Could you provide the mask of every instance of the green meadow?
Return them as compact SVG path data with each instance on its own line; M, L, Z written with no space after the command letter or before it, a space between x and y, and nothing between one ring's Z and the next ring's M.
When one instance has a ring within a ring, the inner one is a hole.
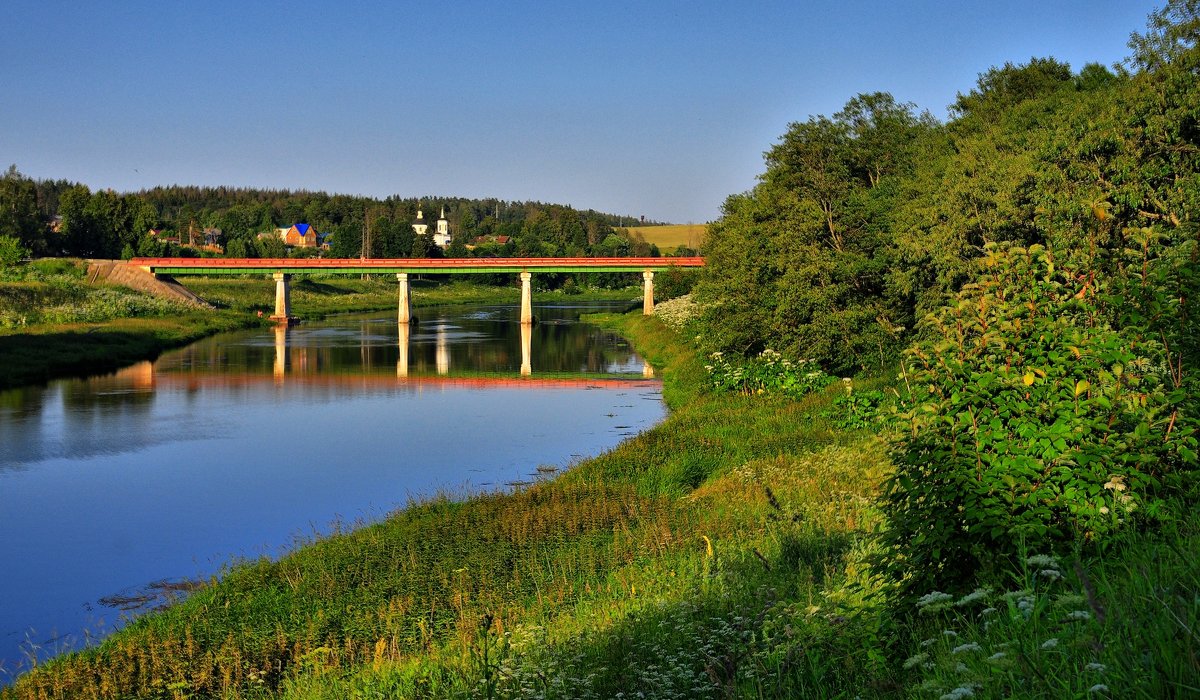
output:
M669 225L624 227L633 237L640 237L647 243L656 245L664 254L672 252L681 245L694 250L699 250L705 241L708 227L706 224L673 224Z

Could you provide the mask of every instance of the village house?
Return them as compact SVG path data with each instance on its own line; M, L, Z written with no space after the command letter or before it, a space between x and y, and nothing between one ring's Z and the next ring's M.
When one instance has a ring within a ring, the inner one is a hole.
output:
M279 229L285 245L304 248L313 247L317 247L317 232L313 227L305 223L298 223L286 229Z

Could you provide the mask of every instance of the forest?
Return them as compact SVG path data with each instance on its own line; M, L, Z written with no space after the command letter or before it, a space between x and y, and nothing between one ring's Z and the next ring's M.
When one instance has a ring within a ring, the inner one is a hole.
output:
M329 235L330 257L532 256L658 256L656 247L614 228L634 221L632 217L577 210L567 205L453 197L402 198L397 195L383 199L316 192L219 187L163 186L124 195L108 190L91 191L87 186L65 180L35 180L22 175L13 164L0 179L0 235L11 249L38 256L73 256L95 258L218 254L187 243L203 241L203 231L217 228L223 254L232 257L274 257L321 254L313 249L286 250L281 240L257 235L304 222ZM430 228L444 209L454 241L443 251L412 230L419 208Z

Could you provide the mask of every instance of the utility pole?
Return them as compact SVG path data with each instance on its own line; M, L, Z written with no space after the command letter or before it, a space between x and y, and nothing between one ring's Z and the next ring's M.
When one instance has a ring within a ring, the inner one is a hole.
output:
M369 206L364 208L364 231L360 255L360 260L365 261L370 258L371 242L371 223L370 218L371 212ZM367 279L367 275L364 271L361 276L361 279Z
M371 213L369 208L364 208L364 231L360 253L360 260L364 261L370 258L371 238L371 228L370 215Z

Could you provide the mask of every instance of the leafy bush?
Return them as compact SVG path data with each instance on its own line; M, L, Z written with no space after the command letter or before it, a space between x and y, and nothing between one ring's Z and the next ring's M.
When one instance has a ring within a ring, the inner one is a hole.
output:
M680 297L691 293L699 277L699 270L671 267L656 274L654 281L654 289L656 298L666 301Z
M30 252L21 242L17 237L6 236L0 236L0 268L15 265L28 256Z
M933 583L967 582L987 563L1001 566L1014 561L1021 540L1044 542L1051 547L1090 546L1137 519L1163 515L1163 500L1197 464L1192 423L1178 408L1183 392L1171 389L1165 355L1159 342L1110 327L1099 309L1094 279L1083 270L1062 271L1040 246L1004 251L988 245L977 282L964 288L955 302L928 320L928 340L909 350L905 380L911 388L912 403L900 417L902 432L892 451L897 473L887 482L884 507L891 526L884 536L889 553L884 566L909 594L928 590Z
M823 372L814 360L801 360L794 362L783 357L780 353L766 349L758 357L738 362L730 360L721 351L710 354L711 363L705 365L713 385L716 389L747 394L778 393L798 397L823 388L834 382L834 378Z

